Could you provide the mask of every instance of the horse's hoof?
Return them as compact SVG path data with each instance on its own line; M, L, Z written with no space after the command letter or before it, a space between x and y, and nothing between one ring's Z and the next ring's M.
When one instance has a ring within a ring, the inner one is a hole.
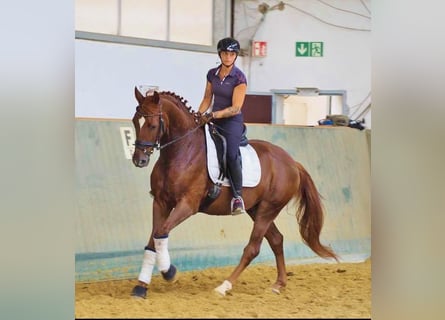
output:
M282 293L281 292L280 290L284 287L283 286L279 284L274 284L271 289L273 293L278 294Z
M226 295L225 290L224 290L219 287L218 287L214 289L214 291L218 296L223 297Z
M273 293L278 294L280 294L281 293L279 288L276 288L272 287L272 289L271 289Z
M177 270L176 268L172 263L169 268L166 272L161 272L162 276L164 279L165 280L171 282L175 280L175 277Z
M221 295L221 296L225 296L227 291L231 290L232 288L232 283L227 280L225 280L221 285L214 289L214 291Z
M147 293L147 288L139 285L138 285L134 287L132 291L131 296L138 298L144 298L145 300Z

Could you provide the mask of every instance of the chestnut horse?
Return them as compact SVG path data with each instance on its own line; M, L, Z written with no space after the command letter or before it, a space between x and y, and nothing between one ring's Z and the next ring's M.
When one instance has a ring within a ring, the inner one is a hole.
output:
M187 101L171 92L154 92L144 96L135 87L135 96L138 103L133 120L136 134L135 149L132 159L134 165L141 168L146 167L155 148L160 152L151 174L151 193L153 197L153 223L150 237L145 248L138 284L133 288L132 295L145 298L155 263L165 280L171 281L175 279L176 268L170 261L168 249L168 236L170 231L186 219L198 212L220 216L231 215L230 202L232 195L229 187L222 187L219 196L207 206L202 206L213 184L207 172L206 144L204 127L196 124L193 111L186 105ZM286 284L287 279L283 243L283 238L274 221L284 207L294 198L297 202L296 219L303 242L320 257L338 261L338 257L331 248L321 244L319 237L322 229L324 215L320 195L309 173L285 151L280 147L263 140L248 140L249 144L254 148L259 157L262 175L256 187L243 187L243 196L247 213L253 221L253 227L248 243L245 247L239 263L232 272L215 291L224 296L245 269L259 253L262 240L266 238L275 256L277 272L277 278L271 289L278 294Z

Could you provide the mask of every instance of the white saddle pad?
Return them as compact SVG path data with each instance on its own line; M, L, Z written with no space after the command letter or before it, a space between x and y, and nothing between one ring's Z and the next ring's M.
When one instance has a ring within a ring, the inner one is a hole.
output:
M255 187L259 183L261 176L261 168L259 159L257 154L254 148L250 144L240 147L242 161L243 187ZM215 144L212 138L211 138L208 125L206 124L205 126L207 150L207 154L208 172L211 179L214 183L221 183L225 186L230 186L229 178L224 178L223 182L218 179L220 172Z

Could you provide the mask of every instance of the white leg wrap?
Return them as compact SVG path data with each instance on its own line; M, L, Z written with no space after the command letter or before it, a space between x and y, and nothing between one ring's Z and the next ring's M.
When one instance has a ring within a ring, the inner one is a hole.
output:
M223 296L225 296L226 292L232 289L232 283L227 280L225 280L221 285L214 289L215 291Z
M141 269L138 279L138 280L147 284L149 284L151 281L153 270L156 260L156 252L154 252L150 250L145 250Z
M167 238L163 238L159 239L154 238L154 241L156 253L156 261L159 271L164 272L168 271L169 268L171 263L169 254L168 249L168 236Z

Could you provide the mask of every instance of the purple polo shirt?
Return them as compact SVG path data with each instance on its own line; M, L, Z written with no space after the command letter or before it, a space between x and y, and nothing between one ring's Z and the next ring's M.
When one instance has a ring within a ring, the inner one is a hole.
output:
M212 85L212 89L214 97L213 106L212 111L218 111L232 105L232 98L233 92L235 87L242 83L247 83L245 75L240 69L234 66L229 74L222 80L218 76L221 66L220 64L218 67L210 69L207 74L207 79ZM242 119L242 115L239 114L231 118L238 118Z

